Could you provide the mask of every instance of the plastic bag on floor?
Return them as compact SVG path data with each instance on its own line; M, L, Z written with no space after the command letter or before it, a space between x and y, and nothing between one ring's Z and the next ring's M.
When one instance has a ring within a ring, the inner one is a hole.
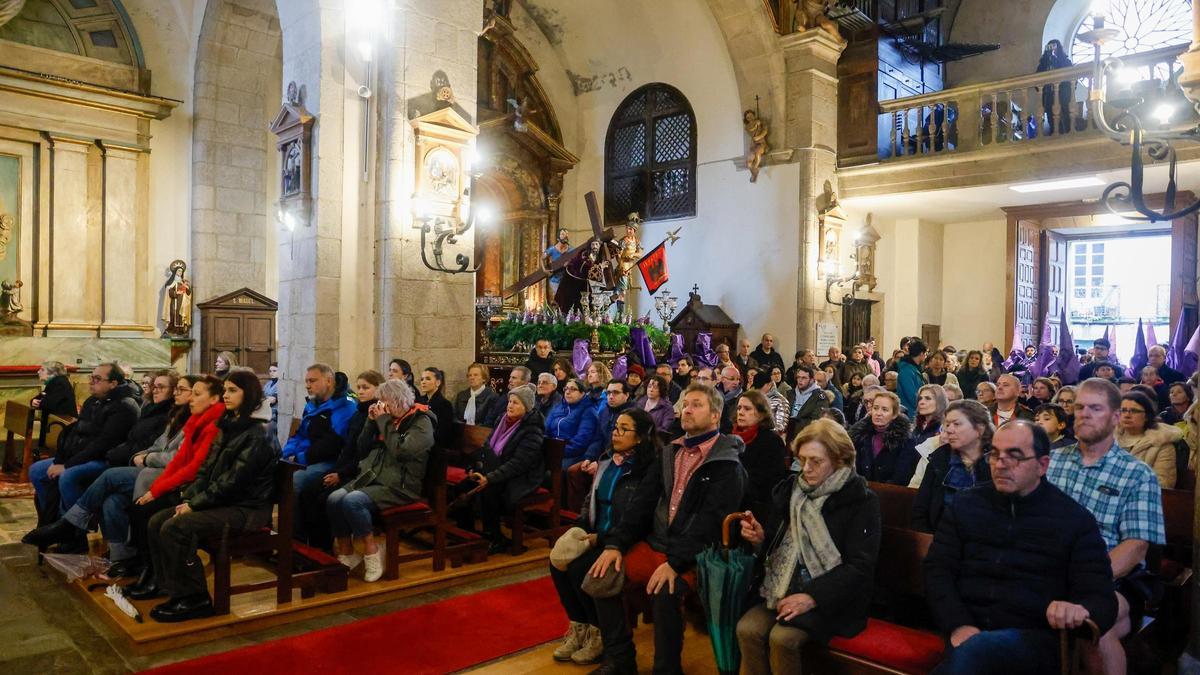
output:
M100 575L106 572L111 564L106 558L90 556L86 554L68 554L44 553L43 558L48 564L65 575L68 583L83 578Z

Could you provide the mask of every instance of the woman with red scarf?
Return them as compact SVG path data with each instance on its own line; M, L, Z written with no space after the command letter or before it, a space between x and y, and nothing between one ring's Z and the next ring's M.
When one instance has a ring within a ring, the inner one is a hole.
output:
M774 431L774 420L766 397L762 392L752 389L741 395L737 401L736 418L733 434L742 439L746 446L741 458L749 479L745 500L747 507L759 522L765 522L770 513L772 488L787 476L790 459L787 448L782 438Z

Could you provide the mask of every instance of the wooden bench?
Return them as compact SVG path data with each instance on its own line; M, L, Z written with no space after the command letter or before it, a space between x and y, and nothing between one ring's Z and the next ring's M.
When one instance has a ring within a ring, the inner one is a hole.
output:
M431 557L434 571L444 571L447 554L447 530L449 526L447 515L446 451L435 446L430 452L423 481L423 500L386 509L379 514L379 522L385 535L384 578L390 580L399 579L399 566L402 562ZM432 545L428 552L400 553L400 533L426 528L431 531Z
M26 443L23 454L21 467L18 479L19 482L28 482L28 470L32 464L39 459L35 454L40 451L44 451L48 457L56 454L64 432L75 423L76 418L70 417L64 417L52 414L45 420L46 430L43 445L39 448L36 443Z
M517 502L512 515L507 518L512 534L510 553L517 556L526 550L524 543L526 538L545 538L551 547L557 538L569 528L561 523L560 508L562 493L562 460L565 449L565 441L561 439L546 438L542 446L545 465L549 476L549 488L541 487ZM528 520L532 515L537 524Z
M303 467L290 462L280 461L276 467L274 498L274 504L278 510L276 528L268 526L253 532L232 533L227 528L220 537L208 539L200 545L211 554L214 571L214 594L213 603L217 614L229 614L231 595L262 590L275 587L278 604L290 603L294 586L300 586L302 598L312 597L318 589L329 591L346 589L347 570L341 564L331 565L319 555L313 568L298 570L294 568L295 543L292 538L294 520L293 473ZM231 578L232 559L249 555L274 556L275 580L233 585Z
M11 400L6 402L5 406L4 429L6 433L5 450L2 463L4 471L11 471L20 469L17 463L24 454L17 451L17 438L21 441L23 449L29 449L30 445L35 442L33 435L35 411L30 406L16 401Z
M916 497L917 490L910 487L869 481L868 486L878 496L882 523L884 527L911 529L911 523L913 504Z

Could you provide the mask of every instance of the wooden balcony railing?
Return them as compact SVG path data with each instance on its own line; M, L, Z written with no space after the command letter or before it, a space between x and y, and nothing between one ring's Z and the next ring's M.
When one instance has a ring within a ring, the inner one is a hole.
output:
M888 162L972 152L1010 144L1035 144L1057 136L1098 135L1098 131L1088 115L1087 105L1092 69L1091 62L1077 66L879 102L878 156L880 161ZM1187 49L1186 43L1122 58L1124 68L1138 79L1166 78L1178 56Z

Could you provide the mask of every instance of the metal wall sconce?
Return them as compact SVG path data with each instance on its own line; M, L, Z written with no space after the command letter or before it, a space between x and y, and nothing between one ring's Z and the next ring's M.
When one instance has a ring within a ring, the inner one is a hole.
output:
M413 228L420 230L421 260L430 271L450 274L473 273L479 269L481 260L472 264L470 256L464 252L455 254L453 267L444 263L446 245L454 245L477 224L491 219L486 207L470 202L479 168L474 160L471 146L479 130L451 107L444 107L411 120L416 136L416 190L413 197ZM465 210L470 216L466 219L461 218Z
M862 286L873 292L878 282L874 274L874 265L876 245L881 237L871 224L871 217L869 213L863 227L855 238L855 252L849 257L854 264L854 272L846 276L839 276L840 266L836 259L822 261L817 273L824 276L826 281L825 297L828 304L845 307L851 306L856 301L855 292ZM843 295L841 302L835 301L830 294L834 286L850 285L849 293Z

